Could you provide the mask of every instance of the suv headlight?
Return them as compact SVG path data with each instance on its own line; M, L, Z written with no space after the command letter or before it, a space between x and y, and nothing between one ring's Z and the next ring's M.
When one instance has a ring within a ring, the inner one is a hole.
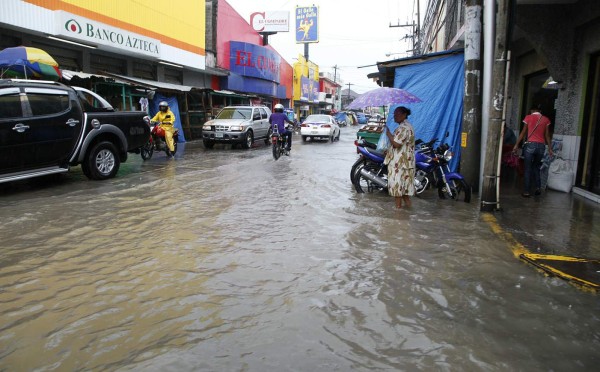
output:
M245 127L242 125L233 125L230 127L230 131L240 131L240 132L244 130Z
M212 126L208 124L204 124L206 125L203 125L203 130L206 131L210 131L212 130Z

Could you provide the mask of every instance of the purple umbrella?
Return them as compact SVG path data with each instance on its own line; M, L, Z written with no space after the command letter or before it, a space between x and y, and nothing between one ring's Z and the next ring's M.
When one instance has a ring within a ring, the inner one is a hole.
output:
M347 109L360 109L368 107L372 107L401 104L406 103L418 103L422 100L405 90L397 88L381 87L362 94L347 106Z

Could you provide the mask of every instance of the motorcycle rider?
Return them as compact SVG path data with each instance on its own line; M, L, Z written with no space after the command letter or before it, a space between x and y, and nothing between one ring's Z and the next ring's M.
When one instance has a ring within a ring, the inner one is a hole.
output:
M173 157L175 154L174 143L173 136L175 131L174 124L175 120L175 116L169 107L168 103L165 101L161 101L159 104L159 112L152 118L151 122L159 122L159 127L164 130L165 135L165 139L167 146L166 152L168 157Z
M286 140L286 151L290 151L292 142L292 132L287 130L285 126L285 122L290 124L295 125L283 112L285 107L281 104L276 104L274 108L275 113L272 113L269 119L269 122L272 126L273 131L275 131L275 125L277 125L277 129L279 134L283 136Z

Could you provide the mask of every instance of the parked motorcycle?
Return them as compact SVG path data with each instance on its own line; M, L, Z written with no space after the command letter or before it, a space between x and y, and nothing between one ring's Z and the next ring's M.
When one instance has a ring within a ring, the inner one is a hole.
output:
M448 198L470 202L471 196L471 189L463 176L456 172L450 172L449 163L453 155L447 142L434 149L437 138L425 143L420 140L416 140L415 163L415 176L414 181L415 191L417 195L432 186L438 188L438 196L443 199ZM370 192L387 189L387 167L383 162L385 155L376 150L376 146L365 141L354 141L360 156L351 169L351 180L357 192L362 193L366 191Z
M161 122L150 122L151 129L150 136L148 142L142 147L141 152L141 156L143 160L147 160L151 158L155 150L156 151L164 151L169 155L168 148L166 141L164 129L160 127ZM174 145L174 150L173 155L177 152L178 136L179 131L176 127L173 135Z

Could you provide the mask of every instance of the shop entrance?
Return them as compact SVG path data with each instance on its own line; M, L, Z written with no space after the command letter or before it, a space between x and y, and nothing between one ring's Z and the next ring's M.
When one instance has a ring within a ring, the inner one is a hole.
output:
M585 101L582 131L581 132L581 142L579 156L578 168L576 181L577 185L586 190L600 195L600 54L590 57L590 63L589 76L587 84L587 96Z

